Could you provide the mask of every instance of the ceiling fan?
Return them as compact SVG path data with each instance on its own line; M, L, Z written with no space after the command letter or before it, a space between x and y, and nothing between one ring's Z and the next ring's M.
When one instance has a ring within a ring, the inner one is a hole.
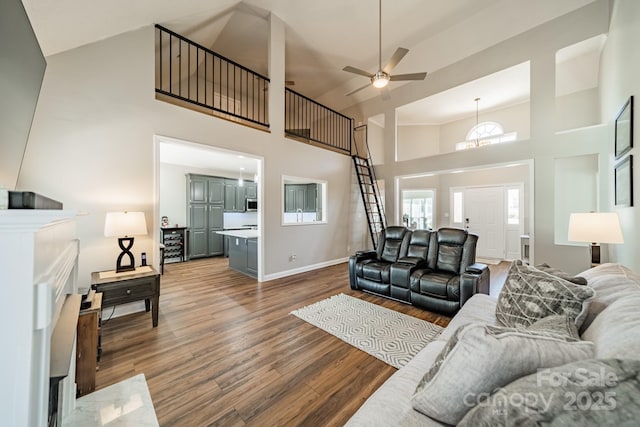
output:
M386 87L389 81L399 81L424 80L427 74L426 72L396 75L389 74L410 50L400 47L398 48L383 68L381 59L382 41L382 0L379 0L379 67L377 72L373 74L361 69L350 66L345 66L342 70L370 78L370 83L356 89L344 95L347 96L351 95L370 86L381 89L382 98L386 100L390 98L388 88Z

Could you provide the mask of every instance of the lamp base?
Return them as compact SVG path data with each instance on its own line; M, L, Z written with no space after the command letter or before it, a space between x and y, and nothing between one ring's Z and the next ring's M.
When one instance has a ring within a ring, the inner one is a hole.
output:
M590 247L591 257L591 266L593 267L599 265L601 261L601 254L600 250L601 248L598 244L594 243L592 243Z
M135 270L135 263L133 254L130 251L133 245L134 239L133 237L118 238L118 244L122 251L119 255L117 259L116 268L116 273L131 271ZM122 261L126 257L124 256L128 256L129 263L123 265Z

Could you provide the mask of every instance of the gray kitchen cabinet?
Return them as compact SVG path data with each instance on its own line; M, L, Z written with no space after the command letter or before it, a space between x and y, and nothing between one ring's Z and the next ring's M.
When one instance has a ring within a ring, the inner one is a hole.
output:
M292 212L296 212L296 187L298 186L292 185L285 185L285 199L284 204L285 204L284 208L285 212L289 213Z
M230 236L229 241L229 267L239 272L246 274L247 270L247 239L240 237Z
M305 210L305 204L306 194L307 190L305 185L295 184L285 184L285 212L296 212Z
M243 186L239 186L237 180L225 179L224 182L224 212L246 212L246 204L245 202L247 198L256 198L257 193L256 188L256 184L250 181L245 181ZM251 187L252 189L248 190L250 195L253 193L254 197L247 196L247 188Z
M208 244L208 255L211 256L224 255L224 247L223 236L215 232L223 230L224 216L224 208L222 204L216 205L210 204L208 208L209 209L208 216L209 233Z
M248 181L246 182L245 183L245 197L248 199L257 199L257 184L254 182Z
M215 204L224 204L224 179L220 178L208 178L208 203Z
M207 189L207 178L202 176L190 175L189 180L189 203L207 203L208 190Z
M303 212L316 212L317 186L316 184L285 184L285 212L298 212L299 209Z
M246 208L245 199L245 187L243 186L236 186L236 202L235 204L236 212L245 212Z
M216 233L222 229L218 230L209 229L208 250L208 255L213 256L224 255L224 236Z
M189 211L189 253L189 257L194 258L207 256L208 251L207 210L206 204L190 204Z
M189 249L189 258L197 258L220 255L224 254L223 238L215 232L222 230L224 225L224 179L194 174L187 174L188 202Z
M229 267L237 271L255 278L257 277L257 238L246 238L231 236L229 236Z
M233 180L225 180L224 185L224 212L236 212L235 204L236 206L236 192L237 182Z
M257 243L257 238L247 239L247 270L248 274L253 275L251 276L257 277L258 268L257 257L258 250Z
M225 212L245 212L245 206L244 187L238 186L237 180L225 179L224 190L225 191L224 198L224 208Z
M317 200L317 184L306 184L305 201L305 205L303 211L306 212L316 212Z

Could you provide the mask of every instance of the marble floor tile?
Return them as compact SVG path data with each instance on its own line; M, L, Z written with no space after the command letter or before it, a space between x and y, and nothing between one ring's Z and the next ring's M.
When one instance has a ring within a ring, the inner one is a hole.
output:
M136 376L76 399L76 407L72 414L64 419L62 423L62 427L100 427L104 426L133 427L155 427L159 426L151 398L147 386L144 374L140 374Z

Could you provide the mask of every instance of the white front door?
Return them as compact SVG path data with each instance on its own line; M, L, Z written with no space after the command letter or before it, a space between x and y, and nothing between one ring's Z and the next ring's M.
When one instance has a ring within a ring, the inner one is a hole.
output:
M465 226L473 233L479 235L476 251L476 255L480 257L500 259L504 259L504 244L505 240L504 231L504 191L503 187L481 187L479 188L466 188L464 191L464 216Z

